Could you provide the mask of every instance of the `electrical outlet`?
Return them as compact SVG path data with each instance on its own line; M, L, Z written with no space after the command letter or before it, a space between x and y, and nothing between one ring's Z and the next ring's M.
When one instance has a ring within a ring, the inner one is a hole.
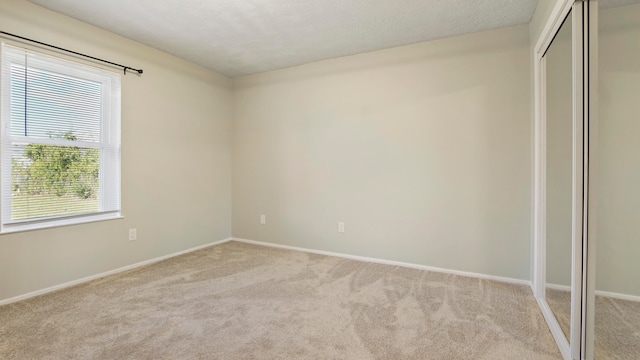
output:
M344 233L345 231L345 223L343 222L338 222L338 232L340 233Z
M260 214L260 224L265 225L266 223L266 215L262 214L261 216Z
M136 228L132 228L130 229L129 230L129 241L133 241L137 239L137 230Z

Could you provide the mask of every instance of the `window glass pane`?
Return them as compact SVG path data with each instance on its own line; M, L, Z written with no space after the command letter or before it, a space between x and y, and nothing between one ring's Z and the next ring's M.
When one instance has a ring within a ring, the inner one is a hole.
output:
M74 214L99 211L98 197L99 189L99 150L95 148L33 144L13 144L12 149L12 220L17 220L50 216Z

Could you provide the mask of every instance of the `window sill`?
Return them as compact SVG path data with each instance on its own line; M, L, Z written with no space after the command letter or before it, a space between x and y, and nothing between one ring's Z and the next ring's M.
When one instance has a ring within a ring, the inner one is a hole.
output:
M53 228L104 221L120 219L125 219L120 213L109 213L107 214L100 214L85 216L60 219L55 219L39 222L34 222L18 223L3 225L0 231L0 235L36 230L39 230Z

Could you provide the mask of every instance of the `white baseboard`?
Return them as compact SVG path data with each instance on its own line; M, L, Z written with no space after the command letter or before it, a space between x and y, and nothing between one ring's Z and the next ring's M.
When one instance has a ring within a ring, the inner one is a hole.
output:
M226 239L206 244L155 258L119 268L68 282L50 287L25 294L2 300L0 300L0 306L12 303L52 292L84 283L101 278L148 265L164 260L181 255L231 241L232 237Z
M453 270L416 264L381 259L352 255L344 254L326 251L297 247L258 241L239 238L233 238L234 241L262 246L305 252L310 253L337 257L360 261L382 264L436 272L463 276L507 283L531 286L531 282L526 280L488 275L477 273Z
M597 290L596 289L595 294L597 296L607 297L616 299L629 301L640 302L640 296L624 294L620 293ZM546 284L547 288L560 291L564 291L568 292L572 290L570 286L554 284Z
M618 299L623 300L638 302L640 302L640 296L630 295L612 292L611 292L596 290L595 293L596 296L600 296Z
M548 283L544 286L549 289L561 291L567 291L567 292L571 291L571 287L569 286L556 284Z

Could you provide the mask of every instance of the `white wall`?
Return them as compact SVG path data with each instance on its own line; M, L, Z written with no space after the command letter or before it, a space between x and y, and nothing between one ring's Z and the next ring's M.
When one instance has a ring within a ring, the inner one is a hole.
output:
M530 279L530 185L531 177L529 43L528 26L520 26L435 41L342 58L236 79L234 83L233 176L233 233L235 237L521 279ZM346 232L341 234L336 231L337 221L346 222ZM259 214L267 214L267 225L259 225Z
M125 219L5 235L0 235L0 300L9 298L196 246L231 237L231 109L232 85L229 79L169 55L21 0L1 0L0 5L0 28L6 31L144 69L143 76L128 75L122 78L122 208ZM127 228L138 228L138 241L128 243Z
M598 148L598 173L596 239L597 244L596 261L596 290L640 296L640 282L638 276L640 272L640 229L639 225L640 215L640 4L636 5L600 10L599 45L599 109Z

